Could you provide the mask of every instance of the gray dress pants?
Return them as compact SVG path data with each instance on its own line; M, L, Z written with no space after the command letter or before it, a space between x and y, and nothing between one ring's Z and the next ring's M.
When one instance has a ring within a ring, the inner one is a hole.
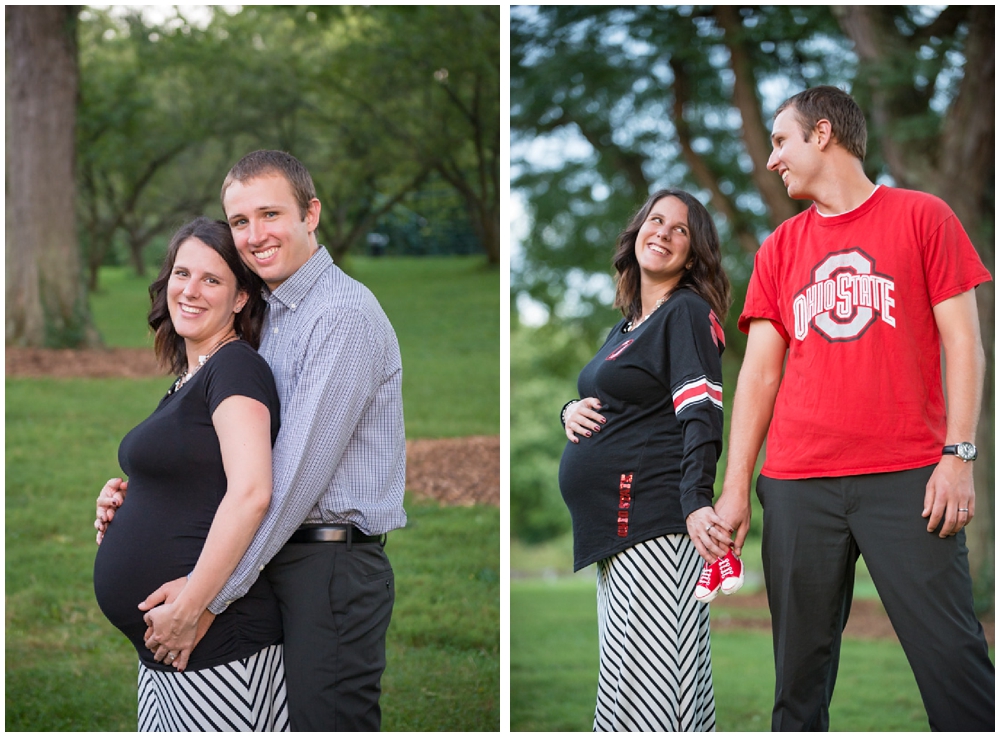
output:
M932 731L994 731L994 669L982 627L975 616L964 531L944 539L926 531L927 521L921 515L926 484L935 466L930 467L899 472L846 477L786 480L758 477L757 492L763 507L763 564L773 629L776 681L772 726L773 731L828 731L829 709L837 674L842 633L851 608L856 560L862 555L916 678Z
M380 706L381 676L385 668L385 641L394 602L394 579L392 569L381 543L351 544L324 541L320 543L288 543L264 569L279 601L282 616L287 696L292 731L379 731L381 722Z

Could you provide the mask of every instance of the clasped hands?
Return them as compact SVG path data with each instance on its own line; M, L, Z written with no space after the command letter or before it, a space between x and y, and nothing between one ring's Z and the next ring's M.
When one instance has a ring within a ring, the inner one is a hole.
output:
M140 610L146 612L143 619L148 626L144 636L146 647L154 653L154 660L172 666L179 671L184 671L192 652L214 621L215 614L206 609L199 613L187 610L183 602L182 592L187 583L187 578L179 578L162 585L138 606Z
M731 549L738 558L741 554L744 542L749 531L751 512L748 494L740 493L734 489L725 489L713 506L706 506L698 509L689 514L686 519L688 533L701 557L709 564L722 557Z

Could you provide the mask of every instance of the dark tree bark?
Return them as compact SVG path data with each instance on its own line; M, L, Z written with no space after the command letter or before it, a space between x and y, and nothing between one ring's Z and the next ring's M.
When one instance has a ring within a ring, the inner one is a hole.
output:
M90 327L76 231L75 150L75 113L77 100L78 74L75 31L78 8L69 6L8 6L5 10L6 32L6 344L38 346L76 346L96 343L96 332Z
M760 242L731 198L723 193L719 180L706 163L694 150L690 128L685 116L685 108L690 100L689 83L682 64L677 59L670 59L670 66L674 76L674 92L673 119L683 159L700 185L711 193L711 205L729 221L735 236L746 253L755 254L760 246Z
M751 175L754 184L768 208L772 229L800 212L801 208L794 200L790 199L780 178L766 169L771 150L770 131L762 116L753 64L745 44L741 20L738 7L730 5L714 6L713 15L724 32L724 42L730 53L730 64L734 74L733 103L740 112L742 121L742 139L753 164Z

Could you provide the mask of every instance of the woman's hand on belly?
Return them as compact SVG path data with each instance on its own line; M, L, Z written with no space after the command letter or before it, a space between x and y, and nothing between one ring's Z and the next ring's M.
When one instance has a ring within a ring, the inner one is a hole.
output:
M602 407L602 402L596 397L587 397L572 405L566 413L565 432L570 441L576 443L580 442L578 435L591 438L593 432L599 432L602 425L606 423L606 418L598 412Z
M124 502L128 481L120 478L113 478L108 481L102 489L97 500L95 526L97 530L96 542L100 546L108 525L113 519L115 512Z

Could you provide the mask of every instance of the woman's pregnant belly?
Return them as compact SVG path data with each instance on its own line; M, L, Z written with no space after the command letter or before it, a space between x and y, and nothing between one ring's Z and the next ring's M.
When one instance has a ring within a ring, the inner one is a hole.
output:
M141 643L146 627L138 605L162 584L189 574L197 561L207 533L176 522L176 517L130 492L127 502L117 511L97 552L94 568L94 588L97 601L107 619L135 643Z

